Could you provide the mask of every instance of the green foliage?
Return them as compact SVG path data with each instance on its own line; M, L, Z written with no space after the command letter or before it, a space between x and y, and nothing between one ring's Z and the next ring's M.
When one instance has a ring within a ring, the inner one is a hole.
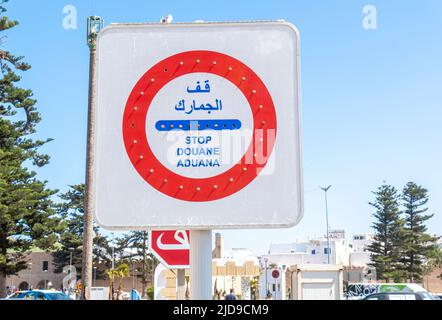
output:
M410 181L404 188L401 195L393 186L383 185L375 192L376 198L375 203L369 203L377 210L374 214L375 220L373 227L375 231L375 239L368 249L371 253L371 266L376 268L378 279L387 281L402 282L407 281L420 283L424 275L431 273L434 268L441 265L442 259L441 248L436 244L439 238L427 234L426 222L434 216L425 214L428 210L426 206L428 199L428 190ZM399 210L402 204L403 211Z
M149 299L149 300L153 301L154 299L154 289L153 287L149 287L148 289L147 287L146 294Z
M111 293L112 301L115 297L115 282L118 278L119 282L118 292L121 292L121 288L122 282L123 279L130 276L130 268L128 264L123 262L118 265L117 268L107 270L106 274L109 277L111 289ZM119 299L119 295L117 293L117 300Z
M47 182L38 180L37 173L28 168L31 164L38 167L46 165L49 161L49 157L38 152L39 148L50 140L43 141L33 139L32 135L36 132L36 127L40 120L40 116L36 108L36 101L31 90L19 88L17 83L22 79L18 72L29 70L30 66L24 62L22 57L18 57L7 51L3 50L3 41L0 48L0 70L1 74L0 85L0 186L0 278L16 274L27 267L24 254L33 247L38 247L45 250L53 249L57 239L57 232L61 230L63 225L57 217L51 197L58 191L46 188ZM15 21L11 21L3 14L7 11L3 5L8 1L2 0L0 4L0 40L6 39L3 32L19 24ZM0 288L0 296L3 292L4 288Z
M428 210L426 206L428 199L428 191L424 188L410 181L403 189L402 198L404 209L404 216L405 220L402 259L401 260L406 274L406 278L412 282L421 282L424 274L431 270L431 262L438 258L438 252L440 255L440 250L437 244L438 238L430 235L427 232L426 222L434 216L425 214Z
M55 270L58 273L62 272L64 267L69 265L72 252L72 263L76 268L78 276L80 276L82 268L83 226L85 188L84 184L71 186L69 191L60 195L62 203L58 204L57 211L64 221L65 227L63 232L60 236L58 250L53 253ZM100 234L100 230L96 225L93 230L95 231L93 254L94 264L97 268L96 275L97 279L104 279L105 275L104 270L108 268L111 264L112 258L112 249L107 238Z
M384 184L375 192L373 192L376 197L375 201L369 204L377 210L373 215L375 219L373 226L375 233L375 237L373 242L368 249L371 253L372 266L376 268L378 279L388 281L392 279L398 280L401 276L401 269L399 264L400 260L400 250L401 246L403 222L400 217L399 200L398 191L392 186Z
M147 293L146 287L152 280L155 269L158 266L159 262L149 251L148 246L148 237L149 235L147 231L135 231L124 235L120 238L116 240L115 253L117 260L122 263L126 263L134 267L133 263L137 265L137 278L140 278L142 285L142 296L145 297Z
M121 238L117 240L117 246L116 252L119 252L121 254L120 259L125 259L128 261L134 262L141 263L141 272L138 277L142 278L141 279L143 295L144 296L147 285L149 281L152 277L154 271L156 267L159 263L149 251L148 248L148 231L135 231L127 234ZM123 252L125 248L128 251Z
M118 268L110 269L106 272L109 278L112 282L116 280L117 279L123 279L129 276L130 274L130 268L128 264L126 263L121 263L116 267Z

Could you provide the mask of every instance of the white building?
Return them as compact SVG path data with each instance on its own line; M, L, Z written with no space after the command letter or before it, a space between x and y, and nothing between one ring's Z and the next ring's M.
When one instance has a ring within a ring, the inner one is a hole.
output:
M368 246L372 243L374 239L374 235L369 233L363 233L361 234L357 234L353 235L353 240L352 238L351 246L355 252L366 252Z
M298 242L283 244L271 244L270 249L268 254L261 257L261 267L265 269L265 264L270 265L276 265L289 267L294 265L317 264L323 264L350 265L350 255L353 251L353 250L345 238L345 232L341 230L330 231L330 252L328 255L328 242L325 237L310 240L307 242Z
M261 298L265 298L270 290L271 298L281 299L285 299L286 294L285 289L290 287L286 282L284 276L275 280L271 273L277 270L284 272L293 266L300 265L340 265L348 272L352 271L352 277L347 276L349 281L356 276L361 279L365 279L364 276L368 269L367 267L370 261L370 254L367 249L373 240L374 236L368 233L356 234L348 241L344 230L332 230L329 235L329 247L326 237L322 237L304 242L297 242L281 244L271 244L268 254L260 256L260 267L263 272L260 281L260 294Z
M365 233L363 234L355 234L353 237L352 242L350 246L352 250L351 254L350 252L349 265L351 267L363 267L367 266L370 261L370 254L367 249L369 245L373 242L374 238L374 234Z
M231 288L235 290L235 294L240 296L242 300L249 300L252 298L251 283L253 279L259 275L259 261L257 256L252 253L250 249L236 248L229 251L225 251L221 258L213 258L212 273L213 271L212 287L217 290L222 292L229 293Z
M370 262L370 254L367 250L368 245L373 241L373 235L368 233L362 234L357 234L352 237L351 243L346 239L344 230L334 230L330 232L330 255L328 255L328 240L324 237L316 239L312 239L306 242L299 242L280 244L271 244L268 254L261 256L261 268L265 268L265 263L267 266L274 265L284 267L289 267L294 265L315 264L331 264L355 267L364 267Z

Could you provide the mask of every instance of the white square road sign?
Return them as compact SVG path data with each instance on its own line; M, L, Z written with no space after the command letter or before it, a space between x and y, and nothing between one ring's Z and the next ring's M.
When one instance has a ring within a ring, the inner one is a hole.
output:
M300 135L299 62L299 35L295 27L285 22L256 22L250 23L142 24L113 24L100 33L97 42L97 111L93 194L96 221L107 229L214 229L292 227L302 219L303 211L302 152Z

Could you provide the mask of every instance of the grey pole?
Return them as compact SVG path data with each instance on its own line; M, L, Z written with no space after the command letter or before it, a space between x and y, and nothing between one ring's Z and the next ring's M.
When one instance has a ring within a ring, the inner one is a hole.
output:
M114 237L114 233L112 233L112 269L115 269L115 248Z
M93 245L93 221L94 223L93 213L94 213L92 188L94 175L93 168L94 162L95 126L96 116L95 112L96 90L96 74L95 70L96 64L96 39L103 26L103 22L102 18L94 16L88 18L88 26L87 40L90 51L89 84L88 115L87 149L86 170L86 185L84 223L83 248L82 267L82 282L83 286L82 299L90 300L90 289L92 285Z
M269 295L270 291L269 292L268 279L268 267L267 265L268 261L266 257L265 260L265 280L266 286L265 291L266 299Z
M69 266L71 267L72 266L73 258L73 254L74 248L69 248L70 252L70 262Z
M327 194L331 187L332 187L331 185L327 187L321 187L325 194L326 215L326 219L327 239L327 259L329 265L330 263L330 245L329 230L329 226L328 207L328 199Z
M134 290L135 288L135 267L133 261L132 262L132 286Z
M178 301L182 301L186 300L186 288L185 269L178 269L177 272L177 299Z
M29 277L28 290L32 290L32 284L31 286L32 276L32 262L30 262L29 264L28 262L29 268Z
M97 267L93 267L94 273L94 279L93 286L96 287L96 283L97 271Z
M205 230L203 231L191 231L190 240L190 266L191 300L212 300L212 230Z
M48 275L47 277L48 271L49 270L44 270L45 278L45 283L44 288L45 286L45 290L47 290L47 282L48 280L47 279Z

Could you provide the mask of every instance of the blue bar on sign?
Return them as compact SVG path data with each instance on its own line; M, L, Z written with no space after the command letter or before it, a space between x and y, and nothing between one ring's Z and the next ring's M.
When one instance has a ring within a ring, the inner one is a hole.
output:
M241 121L237 120L161 120L156 123L156 129L159 131L164 132L176 130L191 131L195 131L214 130L218 131L227 130L237 130L241 129L242 125Z

